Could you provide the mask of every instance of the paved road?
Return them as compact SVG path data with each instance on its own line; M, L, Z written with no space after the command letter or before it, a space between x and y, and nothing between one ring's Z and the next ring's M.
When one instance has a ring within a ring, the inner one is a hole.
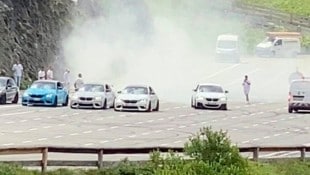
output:
M38 107L23 107L19 105L0 105L0 120L2 124L0 128L0 147L49 145L60 146L105 147L134 147L157 146L182 146L189 136L196 133L203 126L211 126L215 129L227 130L233 142L240 146L262 145L266 146L273 145L310 145L310 113L288 114L286 100L287 96L288 76L300 63L300 69L310 75L302 65L310 63L308 59L302 57L298 60L286 59L258 59L254 58L245 60L239 64L217 63L211 68L213 73L208 72L207 77L199 76L195 81L199 79L204 82L215 81L224 85L230 92L229 111L205 110L196 110L189 107L190 92L179 93L178 98L164 98L160 104L160 111L151 113L123 112L116 112L112 109L102 110L76 110L65 107L54 108ZM252 104L242 103L243 98L240 83L244 74L248 74L253 81ZM295 152L282 152L262 155L267 157L295 156L299 154ZM159 89L158 93L163 92Z

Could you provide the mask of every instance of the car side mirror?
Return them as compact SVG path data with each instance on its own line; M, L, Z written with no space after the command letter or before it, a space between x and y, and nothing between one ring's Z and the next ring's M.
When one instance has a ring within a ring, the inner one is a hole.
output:
M230 92L226 90L225 93L229 93Z
M106 92L111 92L111 90L110 89L106 89Z
M64 88L60 86L57 87L58 90L62 90Z
M123 92L119 91L116 93L120 94Z
M194 92L197 92L197 89L193 89Z
M152 92L149 94L154 95L155 95L155 92Z
M12 86L12 84L7 84L7 88L11 88Z

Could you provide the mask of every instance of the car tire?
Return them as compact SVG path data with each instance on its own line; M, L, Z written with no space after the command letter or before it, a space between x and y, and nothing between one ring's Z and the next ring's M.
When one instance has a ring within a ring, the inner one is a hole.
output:
M153 110L155 111L159 111L159 101L158 99L156 106L157 107Z
M17 104L19 99L19 94L17 92L12 102L13 104Z
M54 103L52 105L53 107L57 107L58 103L58 99L57 96L55 96L54 101Z
M288 113L292 113L293 112L293 108L289 107L288 109Z
M222 110L227 110L227 104L222 104L220 108Z
M0 104L6 104L6 99L7 101L6 96L6 94L2 95L4 96L0 96Z
M67 95L65 103L64 102L63 106L68 106L69 102L69 97Z
M152 110L151 102L150 101L148 107L147 112L151 112Z
M191 99L191 107L194 108L195 108L195 106L193 102L193 99Z
M114 107L114 111L119 112L121 111L119 110Z

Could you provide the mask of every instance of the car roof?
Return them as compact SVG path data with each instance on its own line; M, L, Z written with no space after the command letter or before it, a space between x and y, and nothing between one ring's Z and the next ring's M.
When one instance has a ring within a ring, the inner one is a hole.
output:
M226 34L222 34L224 35L219 35L217 39L218 40L226 40L237 41L238 39L238 35Z
M310 79L306 78L307 79L296 79L291 81L291 83L302 82L309 82L310 84Z
M5 79L3 80L11 79L13 78L9 77L2 76L1 78L0 76L0 79Z
M217 86L222 87L220 84L210 83L202 83L197 85L202 86Z
M43 82L56 83L60 81L55 80L37 80L34 82Z
M147 88L151 86L145 85L141 85L137 84L135 85L129 85L125 86L125 88L128 87L143 87Z

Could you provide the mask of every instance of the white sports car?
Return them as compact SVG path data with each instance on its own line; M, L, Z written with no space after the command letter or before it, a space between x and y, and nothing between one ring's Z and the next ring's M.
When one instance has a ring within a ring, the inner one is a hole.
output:
M224 91L222 87L222 86L215 84L199 84L193 91L195 92L192 97L191 102L191 106L194 108L205 108L216 109L227 110L227 95L228 91Z
M76 92L75 92L71 99L70 104L71 108L91 108L100 109L113 108L115 97L115 95L111 88L108 84L85 84Z
M149 112L154 111L158 111L159 109L159 100L152 87L148 86L128 86L122 91L118 92L118 94L115 100L114 108L116 112L117 111L127 110L134 111L147 111Z

